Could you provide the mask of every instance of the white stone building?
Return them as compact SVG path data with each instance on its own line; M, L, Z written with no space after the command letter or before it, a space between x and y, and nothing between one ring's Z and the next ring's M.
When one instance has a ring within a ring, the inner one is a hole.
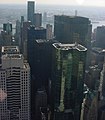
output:
M2 47L2 51L1 62L2 62L0 68L0 120L30 120L30 68L28 63L24 61L23 55L18 53L20 52L19 51L17 47L8 47L4 46L6 47ZM15 52L18 51L17 53Z

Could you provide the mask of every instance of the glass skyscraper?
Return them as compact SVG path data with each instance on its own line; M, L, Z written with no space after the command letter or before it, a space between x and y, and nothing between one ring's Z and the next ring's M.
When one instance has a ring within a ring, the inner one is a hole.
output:
M34 23L34 16L35 6L35 2L33 1L28 1L28 5L27 14L27 19L29 22L30 20L33 25Z
M85 64L86 54L87 48L86 48L81 45L76 43L74 44L66 44L56 43L52 45L54 46L53 47L52 72L52 86L51 90L52 100L52 119L55 120L80 120L80 114L83 97L83 88L84 80Z
M57 40L62 43L72 43L76 42L79 43L84 46L87 47L90 42L91 38L91 24L88 18L76 16L72 16L60 15L55 15L54 22L54 35L56 39Z

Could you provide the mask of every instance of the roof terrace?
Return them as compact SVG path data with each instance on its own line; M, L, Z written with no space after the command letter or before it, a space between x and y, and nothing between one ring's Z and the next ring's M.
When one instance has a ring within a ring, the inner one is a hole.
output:
M66 44L58 43L54 43L53 45L56 49L65 50L65 51L68 50L73 49L77 49L79 51L86 51L88 49L86 48L85 47L81 45L76 43L72 44Z

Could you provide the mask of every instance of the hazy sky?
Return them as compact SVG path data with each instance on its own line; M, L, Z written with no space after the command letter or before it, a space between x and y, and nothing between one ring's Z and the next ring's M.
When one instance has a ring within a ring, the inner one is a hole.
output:
M37 4L41 4L39 3L44 4L54 4L67 5L81 5L85 6L83 5L96 6L105 6L105 0L35 0L36 2ZM22 4L20 3L24 4L27 3L27 0L0 0L0 4L5 3L11 3L9 4L14 3ZM33 0L31 0L33 1L35 1Z

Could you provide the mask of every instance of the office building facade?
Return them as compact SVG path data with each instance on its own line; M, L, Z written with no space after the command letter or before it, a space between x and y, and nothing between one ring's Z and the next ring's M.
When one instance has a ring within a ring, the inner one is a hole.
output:
M21 16L21 28L23 26L24 18L24 16Z
M35 119L38 120L42 120L42 119L44 115L46 119L44 120L47 120L47 94L45 90L46 89L40 88L42 89L38 89L36 93L35 107Z
M8 22L9 23L4 23L3 26L3 31L6 31L8 34L12 33L12 23Z
M105 33L104 35L105 31L105 26L99 26L98 28L97 26L96 33L95 41L96 39L95 44L95 46L100 48L104 48L105 50L105 39L104 41L105 37Z
M35 49L36 40L42 39L46 39L46 29L41 27L40 28L36 28L32 26L28 29L27 33L28 31L27 36L28 36L27 41L27 56L28 60L31 70L31 99L32 109L31 111L32 115L32 119L35 119L35 94L38 88L40 88L40 87L42 84L43 78L40 82L41 76L39 77L40 73L40 71L38 73L38 69L39 70L41 70L40 66L38 67L37 68L38 64L39 66L40 60L37 59L38 57L42 57L41 56L39 53L41 52L38 53L37 49ZM36 59L36 57L36 53L37 54L39 55L37 57ZM36 62L37 60L37 64ZM38 78L39 78L40 78L39 80ZM39 74L36 74L37 73Z
M35 69L34 66L34 62L35 64L33 57L34 57L34 53L35 41L39 39L46 39L46 29L42 27L34 28L36 27L32 26L28 29L28 33L27 34L28 36L27 41L28 39L27 44L27 49L28 59L31 69L31 73L34 74Z
M20 46L21 42L21 23L18 19L16 22L16 28L15 41L14 40L15 44L16 45Z
M23 61L25 60L24 59L22 55L18 53L18 51L17 47L12 47L10 46L6 47L6 46L2 48L2 63L0 69L0 120L30 120L30 68L28 63Z
M53 29L52 25L48 24L46 26L46 39L51 40L53 39Z
M35 27L41 27L42 25L42 14L40 13L35 13L34 16L34 23Z
M84 76L85 68L84 70L85 65L86 53L87 49L81 45L79 44L66 44L56 43L54 44L53 45L54 49L53 50L52 69L52 86L51 90L52 100L52 120L80 120L80 115L81 107L83 99L83 92Z
M43 15L43 23L47 23L47 12L44 12Z
M1 31L1 46L8 46L12 45L12 34L10 33L9 35L8 32L4 31Z
M72 43L76 42L81 44L82 45L86 47L88 46L91 47L87 44L90 44L91 36L91 25L89 19L84 17L74 16L59 15L55 15L54 22L54 35L56 39L57 40L62 43Z
M23 22L23 24L21 28L21 41L20 46L21 50L20 48L22 54L23 54L25 59L27 59L27 33L29 26L30 28L31 22L29 21L25 22Z

